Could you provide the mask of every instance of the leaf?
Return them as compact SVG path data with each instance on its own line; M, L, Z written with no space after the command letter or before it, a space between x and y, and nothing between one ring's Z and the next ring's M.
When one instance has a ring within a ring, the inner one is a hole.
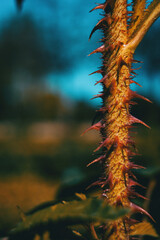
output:
M104 201L94 198L90 198L82 201L77 201L65 202L65 204L61 203L51 206L47 208L34 213L34 214L27 216L24 222L19 223L17 227L11 231L10 235L11 237L22 236L26 235L29 239L31 233L38 233L46 230L53 229L54 226L59 227L62 225L63 227L68 226L79 224L84 224L94 222L98 222L103 223L107 220L111 220L116 219L123 216L129 212L129 209L117 209L107 205ZM13 239L18 239L16 238L10 238Z
M158 166L154 167L149 167L146 169L141 169L138 171L137 172L137 173L146 177L150 177L148 178L154 177L160 173L160 167Z
M130 228L132 229L130 234L131 236L138 235L148 235L154 237L158 237L158 236L155 229L153 227L149 222L144 221L142 222L134 225Z

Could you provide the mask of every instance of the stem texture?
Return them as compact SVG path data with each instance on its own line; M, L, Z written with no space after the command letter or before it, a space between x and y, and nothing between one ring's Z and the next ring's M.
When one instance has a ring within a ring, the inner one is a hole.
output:
M134 164L131 160L132 156L136 155L134 143L130 135L132 124L136 123L140 123L148 127L145 123L131 115L129 110L131 105L134 104L132 98L141 98L150 102L149 100L138 94L130 89L130 84L133 83L139 84L132 80L135 74L132 68L132 63L139 62L133 59L134 51L148 29L155 20L160 15L159 3L155 0L146 11L146 0L133 0L132 11L128 11L127 0L107 0L104 4L100 4L90 11L102 9L104 14L102 19L96 24L91 33L90 38L97 29L101 29L103 33L102 46L93 51L90 55L94 53L102 53L103 64L100 70L95 71L94 73L102 73L102 79L95 84L101 83L103 88L102 93L95 96L102 98L103 105L99 110L102 114L102 119L86 131L93 129L100 130L102 137L102 141L95 151L101 151L102 155L91 163L99 162L103 165L104 173L97 183L102 188L102 195L107 204L117 207L127 207L131 208L132 212L141 212L151 217L145 210L131 202L131 198L135 196L143 197L134 191L134 186L139 185L134 179L135 177L132 172L132 169L137 169L142 167ZM108 223L104 226L104 239L113 240L131 240L130 235L131 225L135 222L128 216Z

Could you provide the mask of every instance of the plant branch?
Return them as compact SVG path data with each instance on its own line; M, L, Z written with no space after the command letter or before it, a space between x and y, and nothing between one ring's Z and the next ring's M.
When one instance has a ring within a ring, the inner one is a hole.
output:
M134 52L136 48L139 44L151 26L156 20L160 15L160 1L158 0L154 0L149 6L147 10L146 8L146 12L144 16L144 19L138 27L133 33L127 45L127 47L133 51Z
M142 20L143 22L144 15L146 4L146 0L134 0L133 3L132 12L133 10L132 16L131 14L131 19L130 26L128 30L129 37L130 36L131 36L141 22Z

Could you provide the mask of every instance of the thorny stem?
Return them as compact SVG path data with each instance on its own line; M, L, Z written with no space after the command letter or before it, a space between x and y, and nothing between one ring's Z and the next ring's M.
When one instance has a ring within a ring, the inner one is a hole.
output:
M140 123L148 127L147 125L140 120L130 115L130 106L135 103L131 100L134 98L141 98L148 101L149 100L130 90L130 84L134 82L133 79L135 73L132 68L132 63L136 62L133 58L134 51L151 25L160 14L160 5L159 0L154 0L146 10L146 0L133 0L133 7L134 12L128 12L127 7L127 0L107 0L104 4L100 4L92 10L101 9L104 11L104 16L102 20L100 20L91 33L90 38L97 29L102 29L104 36L102 40L103 45L97 49L93 51L90 55L94 53L102 53L103 64L100 70L96 71L95 73L102 73L102 79L96 83L102 83L103 90L102 94L96 96L102 98L103 104L100 110L102 113L102 119L88 130L95 129L100 131L102 136L102 141L95 151L102 150L102 155L91 163L101 162L104 169L104 176L101 177L98 183L102 190L102 195L107 204L112 205L110 206L130 207L133 212L139 212L144 213L150 216L145 210L136 205L131 202L131 198L136 195L140 197L144 197L134 192L133 187L139 184L133 180L134 176L131 170L135 168L141 168L141 167L130 162L131 157L135 154L135 148L134 143L130 135L130 129L133 123ZM130 240L130 227L132 222L129 216L110 222L104 227L104 239L113 240ZM132 18L129 22L128 18Z

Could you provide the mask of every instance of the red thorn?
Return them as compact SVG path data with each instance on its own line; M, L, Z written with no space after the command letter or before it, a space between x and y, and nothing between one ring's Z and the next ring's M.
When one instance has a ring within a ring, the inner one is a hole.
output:
M110 187L113 185L113 175L111 171L108 176L108 178L106 182L107 183L109 183Z
M99 185L100 184L100 180L99 180L95 182L94 182L87 187L86 190L87 190L92 187L95 186Z
M100 9L105 10L105 9L110 2L110 0L108 0L106 3L102 4L100 4L88 12L91 12L95 10Z
M132 62L135 63L143 63L143 61L140 61L132 59Z
M137 178L131 171L129 172L130 176L132 176L136 181L137 179Z
M105 159L106 155L103 155L98 158L94 160L90 163L86 166L88 167L93 164L102 160L103 159Z
M123 173L127 173L129 170L129 168L127 166L123 165L122 169Z
M138 70L142 68L141 66L137 68L132 69L134 68L131 69L134 70Z
M152 217L147 211L135 204L131 202L130 205L131 208L133 212L139 212L146 215L150 218L153 220L151 221L154 221L155 223L155 221Z
M147 169L145 167L138 165L135 164L131 162L129 162L129 168L132 169Z
M108 74L106 74L103 78L96 82L95 85L99 84L97 83L102 83L108 78Z
M93 51L87 56L89 56L95 53L101 53L105 51L105 45L103 45Z
M127 139L127 143L126 148L128 144L133 146L135 150L135 141L131 140L132 139Z
M130 63L134 62L133 61L133 59L132 58L128 58L127 62Z
M127 152L128 156L130 157L140 155L140 154L134 152L128 149Z
M106 16L99 21L96 25L97 26L98 26L103 22L105 21L105 23L106 21L109 26L112 22L112 20L110 14L107 14Z
M97 110L96 111L104 113L109 109L107 107L103 107Z
M128 186L130 187L134 186L138 186L144 188L145 189L147 188L142 185L138 183L132 179L129 179L129 183Z
M89 39L90 40L94 32L99 29L102 28L102 25L101 25L104 21L107 22L108 26L109 25L113 22L112 21L110 14L107 14L106 16L99 21L93 29L90 34Z
M95 85L100 84L98 83L103 83L104 79L103 77L102 79L101 79L94 84Z
M127 4L127 7L132 5L132 1L131 3Z
M129 75L131 76L129 77L133 77L131 78L136 77L134 75L130 73Z
M125 124L121 127L127 127L128 129L132 129L136 127L128 124Z
M137 123L139 123L147 127L147 128L151 128L149 126L142 121L135 117L131 115L130 114L129 120L130 124Z
M91 98L91 100L95 99L96 98L103 98L104 94L102 93L100 94L98 94Z
M135 12L133 11L127 11L127 14L133 14Z
M129 171L131 169L145 169L145 167L138 165L135 164L131 162L129 162L128 166L125 166L124 164L123 169L124 174L125 173Z
M135 75L139 75L132 69L131 68L131 73Z
M127 192L128 190L129 195L132 195L130 196L134 195L138 197L143 199L147 200L149 199L145 197L138 193L133 191L128 187Z
M106 147L113 142L111 140L110 138L106 138L104 141L104 142L101 143L98 148L95 149L94 152L98 151L99 149L103 147Z
M130 15L129 15L125 18L127 18L127 20L133 17Z
M104 9L104 4L101 4L97 6L90 10L89 12L91 12L98 9Z
M89 74L90 75L94 75L92 74L98 73L102 74L102 70L101 69L96 71L95 71Z
M133 92L130 88L129 92L129 96L130 100L132 98L140 98L151 103L152 103L149 99L145 98L145 97L138 94L134 91Z
M84 131L81 135L82 136L87 132L91 130L98 130L99 131L103 126L100 120L99 122L93 125Z
M148 200L148 198L147 198L142 195L137 193L138 192L133 192L134 196L135 194L136 196L141 198L145 200Z
M111 189L113 185L113 176L112 172L110 172L107 179L101 186L102 188L107 184L111 185L110 186Z
M137 103L133 101L130 101L129 104L132 105L136 105Z
M98 26L96 25L92 30L89 36L89 41L96 30L100 29L100 28L99 24Z
M135 81L130 79L130 83L134 83L139 86L142 87L140 84Z

